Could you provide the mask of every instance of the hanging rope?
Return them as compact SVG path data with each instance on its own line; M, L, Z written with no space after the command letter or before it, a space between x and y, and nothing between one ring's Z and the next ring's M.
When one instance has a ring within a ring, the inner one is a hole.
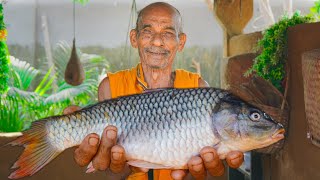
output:
M73 1L73 38L75 41L75 1Z

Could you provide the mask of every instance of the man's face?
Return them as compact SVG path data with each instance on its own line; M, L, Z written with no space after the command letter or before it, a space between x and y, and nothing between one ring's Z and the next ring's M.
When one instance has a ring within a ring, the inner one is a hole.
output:
M146 10L143 13L140 21L138 24L137 30L132 30L130 35L131 41L133 47L138 48L140 59L142 63L152 68L160 69L165 68L172 65L174 59L177 51L181 51L184 46L186 38L184 33L179 34L179 30L180 26L179 21L175 12L171 9L159 7Z

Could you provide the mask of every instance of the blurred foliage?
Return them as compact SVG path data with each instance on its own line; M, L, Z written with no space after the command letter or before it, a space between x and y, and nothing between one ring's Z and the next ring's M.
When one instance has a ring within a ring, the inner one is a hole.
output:
M310 8L310 12L309 16L313 17L313 19L314 17L316 21L319 21L320 19L320 0L316 0L313 7Z
M9 69L9 91L0 97L0 132L9 132L20 131L28 128L32 121L50 116L61 114L63 109L73 104L81 106L85 106L97 102L97 87L102 77L101 74L104 74L108 68L108 64L105 58L100 56L83 53L78 49L78 54L86 72L86 79L81 85L74 87L67 84L64 80L64 71L70 56L71 48L65 41L58 44L53 53L53 57L55 61L55 67L48 67L45 60L40 60L42 69L36 69L29 63L25 61L22 61L11 56L11 62ZM55 81L59 88L54 92L53 87ZM32 82L36 80L39 77L35 87L31 86ZM52 70L55 70L55 75L51 76Z
M208 82L211 87L220 87L220 62L222 61L222 57L223 47L219 46L208 48L193 46L195 47L186 47L182 52L177 54L174 65L174 69L184 69L192 72L196 72L196 69L192 66L192 62L193 60L199 63L200 63L201 73L202 78Z

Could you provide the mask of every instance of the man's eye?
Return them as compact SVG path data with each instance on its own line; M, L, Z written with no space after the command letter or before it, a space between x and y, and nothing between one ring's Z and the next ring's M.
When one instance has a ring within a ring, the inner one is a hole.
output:
M165 32L164 35L166 37L170 37L170 38L175 36L175 33L169 32Z
M145 29L142 31L144 34L151 34L151 30Z

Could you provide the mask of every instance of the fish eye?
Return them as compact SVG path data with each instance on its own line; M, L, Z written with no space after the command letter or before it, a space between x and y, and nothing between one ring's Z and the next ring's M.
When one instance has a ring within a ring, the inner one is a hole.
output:
M259 113L255 111L250 114L250 119L254 121L259 121L261 117L260 113Z

